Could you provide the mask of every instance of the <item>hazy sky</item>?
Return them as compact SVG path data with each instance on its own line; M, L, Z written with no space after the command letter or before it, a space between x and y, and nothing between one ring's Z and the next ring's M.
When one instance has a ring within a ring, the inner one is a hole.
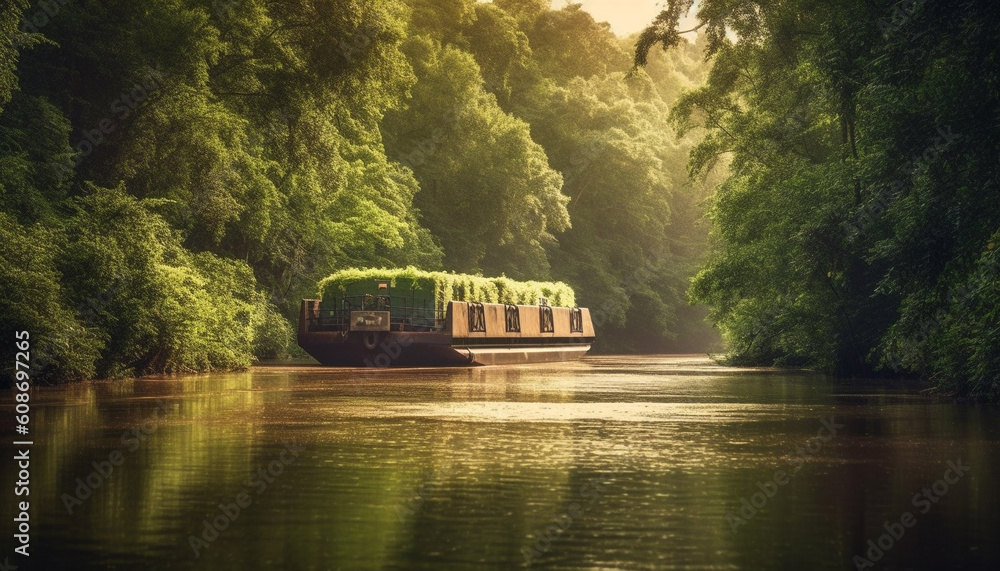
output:
M656 15L662 10L663 0L572 0L553 0L552 7L558 9L570 3L579 3L598 21L606 21L610 23L614 32L620 36L624 36L639 31L651 22ZM692 10L692 15L697 9L697 4ZM685 29L692 27L685 24Z

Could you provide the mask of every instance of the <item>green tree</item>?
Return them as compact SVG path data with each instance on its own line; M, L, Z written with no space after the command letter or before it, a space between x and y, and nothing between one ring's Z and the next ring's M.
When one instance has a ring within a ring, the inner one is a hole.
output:
M65 246L56 253L55 266L63 277L67 304L76 308L85 327L96 332L104 347L97 365L97 375L115 377L156 372L187 372L248 367L261 332L274 321L269 314L276 311L258 290L252 273L243 262L221 259L209 253L193 255L181 247L177 234L145 204L119 189L89 188L89 194L74 201L76 213L65 224Z
M428 35L439 42L450 43L460 40L463 28L476 20L476 0L405 0L411 11L410 16L412 28L420 33Z
M549 269L543 245L554 240L552 234L570 226L564 196L560 193L561 177L549 167L544 150L533 141L527 124L503 112L492 95L484 90L478 65L469 54L451 46L444 46L427 37L414 37L405 45L418 78L408 110L389 113L383 126L390 155L412 169L422 186L414 201L430 230L444 247L446 268L464 272L506 273L515 278L547 278Z
M0 330L8 339L15 340L15 333L28 332L31 379L35 382L48 383L91 378L96 372L96 364L103 346L97 332L82 323L72 305L67 304L67 294L54 260L62 239L59 232L37 225L23 226L6 213L0 212L0 286L5 293L0 299ZM15 378L15 358L17 350L13 342L9 342L0 350L4 363L0 376L0 384L9 385Z
M45 377L51 380L245 367L256 356L282 355L300 298L313 295L316 280L346 266L422 266L541 279L552 275L581 280L581 298L615 297L608 322L652 341L646 350L683 329L682 283L701 240L695 226L698 190L682 189L675 171L685 141L673 146L659 130L678 76L697 83L689 61L668 56L625 84L623 43L578 6L552 11L544 1L400 0L237 0L90 0L60 4L58 14L20 32L20 17L40 14L38 4L17 0L0 9L0 212L8 250L0 276L11 289L31 278L39 284L10 299L0 322L6 328L24 328L35 318ZM45 300L46 308L31 307L33 298ZM66 324L66 336L49 324ZM580 224L570 230L570 211Z
M511 15L494 5L478 3L475 7L476 18L464 31L465 42L480 68L487 90L497 96L500 105L505 109L510 109L515 90L521 88L532 69L532 53L526 34L518 28L517 22Z
M996 7L992 3L883 5L857 1L832 4L807 0L740 3L707 0L699 5L699 16L707 33L712 68L707 85L683 96L673 115L679 127L704 126L707 134L691 156L696 175L727 158L731 175L717 190L712 213L716 235L713 257L694 284L695 297L714 305L714 317L728 334L736 361L808 363L845 374L906 369L935 379L958 393L996 398L994 347L999 334L982 280L1000 218L990 189L997 176L995 133L983 127L996 112L999 89L988 69L997 49ZM671 1L658 20L639 37L635 60L641 66L653 45L678 43L677 18L692 7L691 1ZM972 322L960 322L970 306L979 310Z
M684 186L683 172L671 168L684 164L684 151L663 128L668 108L658 97L647 97L655 92L648 77L626 81L621 73L587 80L576 78L565 87L556 89L534 123L536 135L551 156L554 167L563 172L573 226L552 251L554 275L579 287L581 303L592 308L602 332L604 350L661 350L677 333L677 309L685 304L683 293L698 247L685 252L678 229L686 222L671 215L676 206L682 208L685 215L697 218L696 208L681 207L687 201L692 207L697 201L693 188ZM686 238L697 240L695 231Z
M273 3L251 0L234 4L208 1L162 1L140 4L109 0L96 6L70 5L44 29L58 44L34 52L26 87L63 103L73 126L77 159L57 163L80 179L112 187L124 181L129 193L142 198L166 199L157 208L173 227L182 230L186 247L249 261L262 285L293 316L298 296L313 289L315 279L342 264L439 263L440 255L411 205L417 182L386 160L377 126L385 110L397 104L414 78L399 47L403 34L399 2L326 1ZM101 125L110 125L112 133L100 133ZM83 71L90 81L74 81Z
M20 54L19 49L26 47L38 41L38 37L21 30L22 19L29 5L28 0L10 0L4 7L0 8L0 110L1 112L18 86L18 80L16 71Z
M581 4L571 4L560 10L549 10L539 15L527 32L532 50L545 76L562 82L577 77L589 77L628 69L628 54L619 44L608 24L596 22L590 14L582 9Z
M69 145L70 124L63 114L45 98L17 93L0 116L0 139L5 145L5 152L0 153L0 211L16 215L21 224L52 220L55 208L68 196L71 177L67 171L54 166L71 160Z

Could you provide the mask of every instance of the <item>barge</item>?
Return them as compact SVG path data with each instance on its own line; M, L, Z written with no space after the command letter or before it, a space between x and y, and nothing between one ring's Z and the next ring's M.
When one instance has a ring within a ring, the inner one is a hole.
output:
M590 312L585 308L551 305L545 295L537 295L532 303L523 303L527 296L556 291L556 301L572 300L572 293L560 295L553 284L521 283L508 280L408 270L371 273L355 271L333 276L321 283L322 299L302 300L298 332L298 344L315 359L325 366L381 367L400 366L455 366L521 364L578 359L588 352L595 338Z

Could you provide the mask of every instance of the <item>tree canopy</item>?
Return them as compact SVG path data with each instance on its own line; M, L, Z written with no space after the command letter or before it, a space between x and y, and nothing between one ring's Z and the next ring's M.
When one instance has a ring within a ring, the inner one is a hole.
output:
M730 341L734 362L807 364L843 374L912 373L930 377L949 392L981 398L1000 399L1000 330L997 319L995 259L1000 219L994 191L1000 167L996 124L1000 100L995 70L999 48L996 4L982 0L961 3L774 0L748 2L700 1L697 14L706 32L711 69L706 84L683 95L672 114L680 133L697 126L706 132L691 156L690 168L696 175L724 162L730 171L711 202L714 236L711 260L694 282L693 297L713 305L713 316ZM693 7L690 0L670 0L666 9L639 39L634 62L643 66L655 45L678 45L678 18Z
M667 350L710 339L711 332L682 294L701 256L707 229L697 223L707 184L691 184L682 175L690 138L675 142L666 126L668 109L683 88L700 84L704 77L697 46L653 58L647 72L627 77L630 39L618 38L577 5L554 10L542 1L321 0L276 2L261 0L80 0L47 10L43 2L15 0L0 10L0 231L4 236L0 280L8 292L0 321L5 331L28 330L37 338L39 378L51 381L246 367L256 358L286 355L300 298L311 297L320 278L347 267L414 267L569 282L607 330L598 350Z

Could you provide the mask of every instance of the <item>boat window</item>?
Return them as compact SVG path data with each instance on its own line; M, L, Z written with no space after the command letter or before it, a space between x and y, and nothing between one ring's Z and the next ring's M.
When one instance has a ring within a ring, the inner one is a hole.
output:
M474 302L470 302L468 305L469 331L472 332L486 332L485 310L482 303Z
M572 308L570 312L570 331L576 333L583 333L583 325L582 310L579 308Z
M550 333L554 332L554 322L552 308L549 306L539 306L540 327L541 333Z
M518 306L514 305L505 305L505 321L506 325L505 327L507 332L521 332Z

